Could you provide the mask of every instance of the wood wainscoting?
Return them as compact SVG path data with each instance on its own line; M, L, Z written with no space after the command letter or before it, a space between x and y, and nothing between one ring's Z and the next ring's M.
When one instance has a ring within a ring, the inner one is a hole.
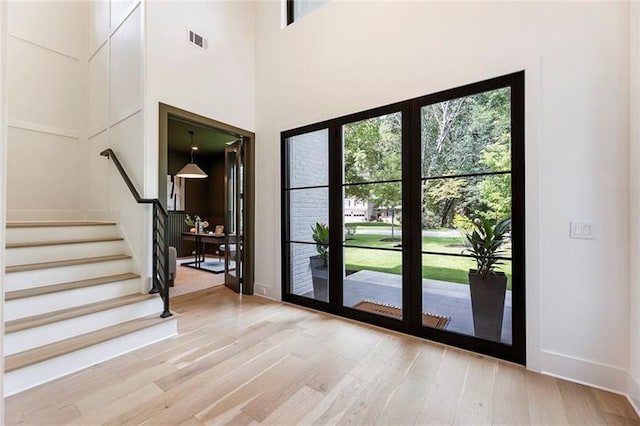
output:
M178 257L185 257L192 256L193 252L195 249L195 244L193 241L185 240L181 237L181 233L188 230L184 222L187 212L181 211L168 211L168 239L169 245L176 248ZM197 213L201 218L208 221L210 225L208 230L214 230L216 225L224 224L224 218L222 214L216 213Z

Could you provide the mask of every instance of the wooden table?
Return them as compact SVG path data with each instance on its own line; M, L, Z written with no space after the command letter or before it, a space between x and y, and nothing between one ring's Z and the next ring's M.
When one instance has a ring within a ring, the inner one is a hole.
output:
M225 235L216 235L203 232L199 233L183 232L181 234L183 240L195 241L196 248L194 261L182 263L182 265L211 272L215 272L201 267L201 265L205 260L205 244L213 244L217 245L219 250L220 245L225 243Z

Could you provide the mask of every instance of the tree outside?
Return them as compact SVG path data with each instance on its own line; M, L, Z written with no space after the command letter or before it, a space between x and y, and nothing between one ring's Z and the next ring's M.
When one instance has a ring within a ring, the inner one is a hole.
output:
M504 88L427 106L421 110L422 217L423 237L432 230L449 231L468 228L476 216L494 223L511 216L511 151L510 88ZM351 197L373 204L379 209L386 209L394 219L390 225L391 240L398 239L396 223L401 224L401 177L402 117L400 112L344 125L344 168L345 184L356 184L345 186L345 197ZM467 282L461 271L468 270L465 259L460 257L460 269L455 267L455 258L447 258L447 268L434 268L434 274L423 269L424 278L444 279L448 277L454 282ZM464 246L461 238L452 238L450 233L441 240L438 251L461 251ZM358 260L359 264L351 263L350 268L375 270L374 259L363 255ZM350 243L356 246L359 234ZM430 245L438 238L429 236ZM359 258L353 255L346 260ZM358 230L367 228L360 224ZM445 269L453 271L448 275ZM397 264L394 270L400 270Z

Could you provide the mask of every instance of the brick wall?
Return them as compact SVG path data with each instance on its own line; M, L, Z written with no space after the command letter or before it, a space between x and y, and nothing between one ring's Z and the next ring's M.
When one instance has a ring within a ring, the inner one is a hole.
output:
M293 137L288 139L289 168L289 184L291 188L323 185L327 187L323 188L289 190L290 220L290 239L296 241L313 242L311 227L317 222L328 224L328 131L323 130ZM290 261L291 292L295 294L304 294L312 291L312 284L311 271L309 265L309 257L317 254L315 245L291 243L290 248Z

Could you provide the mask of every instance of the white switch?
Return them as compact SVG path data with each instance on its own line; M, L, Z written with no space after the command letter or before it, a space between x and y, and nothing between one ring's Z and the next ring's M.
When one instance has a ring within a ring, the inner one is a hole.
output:
M593 239L594 237L595 226L594 223L576 222L570 222L570 238L575 239Z

